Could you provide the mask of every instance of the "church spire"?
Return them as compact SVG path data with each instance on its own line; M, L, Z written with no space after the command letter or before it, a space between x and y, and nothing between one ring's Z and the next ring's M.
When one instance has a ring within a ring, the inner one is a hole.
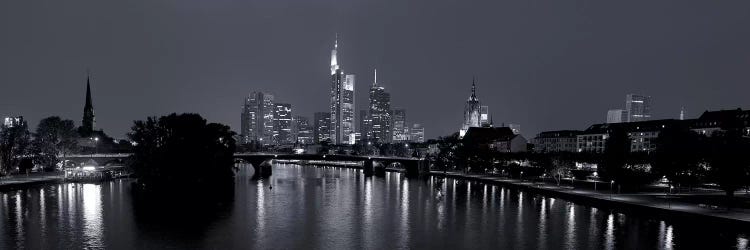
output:
M87 73L86 92L86 97L83 116L82 125L83 131L87 133L93 132L95 127L95 119L92 99L91 95L90 80L90 73Z
M469 99L472 100L477 100L476 93L476 85L475 87L476 78L474 75L472 78L472 91L471 95Z

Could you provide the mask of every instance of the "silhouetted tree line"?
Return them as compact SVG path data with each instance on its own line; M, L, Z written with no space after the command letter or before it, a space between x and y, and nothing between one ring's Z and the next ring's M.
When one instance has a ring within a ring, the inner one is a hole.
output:
M575 169L575 163L588 163L597 164L597 173L600 178L608 181L613 180L624 189L637 189L666 177L674 187L690 187L703 184L717 184L729 197L733 197L735 191L750 185L750 138L744 132L746 128L742 121L738 121L727 122L723 128L707 136L699 134L686 127L677 126L667 127L660 132L656 142L656 148L652 153L631 152L631 139L625 130L617 129L609 131L609 136L605 144L605 150L602 154L565 152L543 153L503 153L494 151L487 145L466 145L458 138L458 133L427 142L438 146L438 152L427 156L432 161L434 169L488 173L489 172L502 172L516 178L520 177L520 172L524 171L524 178L545 174L559 183L562 176L572 176L584 179L590 172ZM533 167L521 167L519 163L528 163Z
M45 171L52 171L62 166L61 163L67 155L74 154L107 153L121 153L130 152L131 148L130 142L124 140L118 141L108 136L102 131L98 131L84 135L80 134L73 121L54 116L41 119L33 133L29 131L26 121L10 126L0 125L0 175L6 175L17 169L23 173L38 165ZM89 144L94 146L81 145L80 141L90 141ZM97 142L93 142L95 136Z
M234 134L227 125L215 123L209 123L198 114L173 114L160 117L150 117L145 120L135 121L129 136L131 140L135 142L133 165L134 173L139 179L139 183L147 185L169 185L176 182L183 183L208 184L219 181L226 181L226 178L233 176L233 154L235 150L235 143Z

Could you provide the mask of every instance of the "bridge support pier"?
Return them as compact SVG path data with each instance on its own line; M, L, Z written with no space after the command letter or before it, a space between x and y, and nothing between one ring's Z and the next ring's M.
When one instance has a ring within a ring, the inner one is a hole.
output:
M272 175L272 166L273 160L270 158L267 159L263 158L259 158L255 159L249 159L250 164L252 165L255 171L254 176L255 177L267 177Z
M363 166L363 172L365 176L372 176L374 173L374 163L372 159L368 159L364 161Z

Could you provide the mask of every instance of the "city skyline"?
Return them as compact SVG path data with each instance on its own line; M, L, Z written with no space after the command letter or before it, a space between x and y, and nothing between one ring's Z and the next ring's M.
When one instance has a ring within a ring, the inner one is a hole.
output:
M127 9L115 9L73 1L45 9L33 2L2 4L4 21L0 28L10 39L0 41L3 58L0 68L0 81L4 90L0 95L0 116L24 116L32 127L42 118L54 114L80 122L81 92L87 68L91 68L92 90L95 96L97 127L116 137L124 137L135 119L174 112L193 112L202 114L210 120L227 124L239 132L237 94L257 89L284 96L285 101L298 108L294 113L308 116L327 107L325 68L334 34L339 34L348 73L358 74L360 83L372 82L370 70L378 67L395 104L408 108L410 120L429 125L426 138L434 138L455 132L471 76L479 76L484 104L488 105L495 124L514 122L523 125L526 138L539 132L557 129L583 129L590 124L604 122L603 112L622 103L622 94L639 93L658 99L651 119L677 118L681 107L688 111L688 118L694 118L705 110L747 108L748 76L742 72L748 67L750 34L744 29L750 22L746 16L747 3L722 4L684 3L678 6L662 3L626 5L589 3L590 10L572 9L561 3L549 10L516 2L498 9L500 3L472 3L455 10L448 4L434 3L408 19L392 8L371 8L355 4L321 3L317 7L348 13L331 19L329 13L293 7L284 10L273 4L254 9L235 3L208 7L192 3L176 6L165 5L148 10L149 15L135 19ZM298 19L265 27L255 23L273 22L290 17L279 14L291 10L307 14L312 25L303 31L290 28ZM220 41L192 36L186 26L217 36L231 38ZM96 22L85 13L112 12L107 22ZM32 10L59 23L24 19ZM359 90L356 111L366 108L367 94ZM287 32L261 37L250 35L289 27ZM184 14L193 10L207 19L184 20ZM674 12L667 18L651 10L668 7ZM63 14L56 9L69 10L75 18L54 18ZM633 23L620 23L624 16L641 16ZM596 93L571 101L571 96L581 96L581 89ZM389 17L359 20L356 15ZM564 18L552 25L545 16ZM267 17L252 15L255 11L269 12ZM141 28L150 31L153 35L139 36ZM133 26L143 22L163 25ZM48 54L46 48L64 48ZM372 7L394 5L374 2ZM434 26L412 34L407 31ZM25 32L22 27L33 27L35 32ZM416 6L407 5L404 11L415 10ZM233 29L242 29L249 34L237 33ZM122 104L137 98L139 103ZM227 15L212 15L224 11Z

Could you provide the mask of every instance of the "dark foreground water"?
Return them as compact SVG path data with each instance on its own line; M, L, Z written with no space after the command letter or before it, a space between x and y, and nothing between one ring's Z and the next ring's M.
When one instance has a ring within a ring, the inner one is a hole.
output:
M131 191L131 180L120 180L99 184L60 184L1 193L0 200L0 249L29 248L75 249L104 247L122 249L202 248L219 249L390 249L413 248L454 249L600 249L745 248L749 242L745 235L734 230L712 225L696 225L688 221L663 221L644 215L624 214L506 188L459 180L438 178L408 179L397 173L389 173L384 177L364 177L359 170L336 168L303 167L295 165L276 165L272 178L261 180L250 180L251 168L242 169L230 189L221 195L212 192L166 195L157 199L144 198Z

